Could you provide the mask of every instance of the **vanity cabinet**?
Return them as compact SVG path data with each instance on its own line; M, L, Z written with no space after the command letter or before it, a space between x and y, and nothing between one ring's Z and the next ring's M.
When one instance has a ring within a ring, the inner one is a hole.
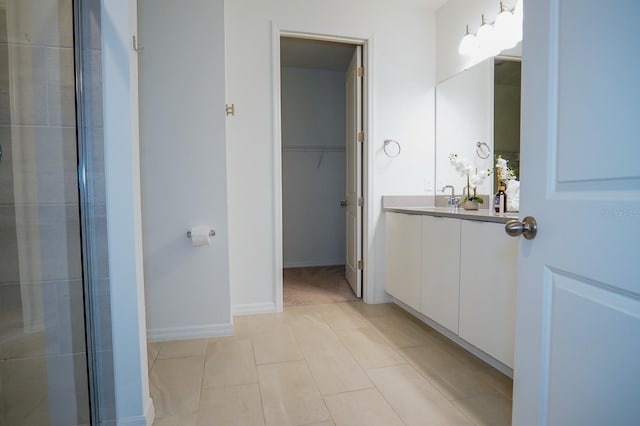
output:
M504 230L504 223L498 223L449 217L438 217L425 214L406 214L395 212L386 212L387 268L386 291L397 299L450 331L458 337L511 368L514 364L515 310L516 300L518 239L508 237Z
M386 215L386 267L387 271L386 280L386 291L394 297L416 310L420 311L421 289L421 267L422 237L421 232L422 216L396 213Z
M518 239L512 238L506 235L503 224L474 221L463 221L461 229L459 336L513 369L514 362L516 288L517 286L517 271Z
M422 258L421 307L420 312L454 333L458 334L459 296L460 256L461 243L460 238L462 220L429 216L422 216Z

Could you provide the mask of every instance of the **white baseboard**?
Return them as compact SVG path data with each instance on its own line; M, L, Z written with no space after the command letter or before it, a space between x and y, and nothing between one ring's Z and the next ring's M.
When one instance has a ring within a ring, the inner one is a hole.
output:
M344 265L346 259L342 258L341 259L321 260L296 261L283 261L283 267L286 268L314 267L323 266L333 266Z
M121 419L118 419L116 423L117 425L118 426L151 426L152 423L147 423L147 420L145 416L132 416L134 417L129 417Z
M371 299L365 299L364 302L368 304L378 304L389 303L394 302L395 299L387 293L383 292L384 293L372 295Z
M155 409L152 397L148 397L145 412L146 426L152 426L155 419Z
M276 307L274 303L270 302L268 303L264 303L244 304L232 306L232 315L244 315L266 313L272 313L276 312Z
M174 340L182 340L213 337L228 336L233 335L233 327L231 323L214 324L194 326L176 327L157 329L147 329L147 338L149 342L154 342Z

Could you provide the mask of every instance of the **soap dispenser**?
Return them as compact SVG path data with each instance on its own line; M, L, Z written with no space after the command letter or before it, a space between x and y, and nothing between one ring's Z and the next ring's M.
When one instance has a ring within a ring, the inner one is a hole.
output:
M505 191L506 187L501 183L499 187L497 192L494 197L494 208L496 213L504 214L507 210L507 195Z

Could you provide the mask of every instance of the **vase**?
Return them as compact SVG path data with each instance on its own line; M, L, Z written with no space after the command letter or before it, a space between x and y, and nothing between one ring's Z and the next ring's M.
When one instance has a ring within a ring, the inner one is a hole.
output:
M461 205L465 210L478 210L479 206L478 202L474 200L466 200L468 201L464 201Z

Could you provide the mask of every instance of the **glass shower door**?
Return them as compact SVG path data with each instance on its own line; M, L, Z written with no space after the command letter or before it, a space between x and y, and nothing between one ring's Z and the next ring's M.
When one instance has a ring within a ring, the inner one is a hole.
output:
M83 277L83 251L81 241L81 214L78 178L78 152L76 116L76 78L74 56L74 13L72 0L0 0L0 142L2 153L0 160L0 426L35 425L82 425L91 423L91 412L85 320L85 291Z

